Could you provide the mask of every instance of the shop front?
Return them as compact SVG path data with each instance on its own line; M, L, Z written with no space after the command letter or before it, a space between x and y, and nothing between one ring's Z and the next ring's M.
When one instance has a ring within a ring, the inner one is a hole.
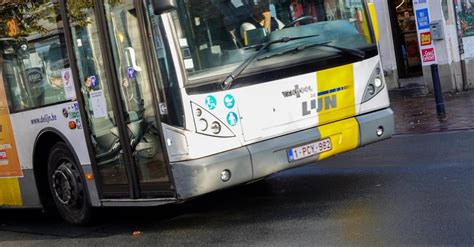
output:
M422 75L422 66L419 47L419 43L416 26L416 22L414 13L412 0L389 0L388 2L391 20L392 20L391 25L397 65L399 78L417 77Z

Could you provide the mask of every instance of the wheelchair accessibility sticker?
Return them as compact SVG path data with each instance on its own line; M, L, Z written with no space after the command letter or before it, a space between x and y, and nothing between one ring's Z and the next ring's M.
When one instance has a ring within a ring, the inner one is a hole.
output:
M230 112L227 116L227 122L230 126L234 126L236 125L238 121L238 117L236 113L232 112Z
M215 97L213 96L208 96L205 101L205 105L209 108L207 109L213 110L215 109L217 105L217 101Z
M128 67L127 70L127 75L129 79L137 78L136 77L136 71L134 67Z
M224 99L224 103L225 105L228 109L232 109L235 105L235 99L232 95L228 94L230 95L226 95Z

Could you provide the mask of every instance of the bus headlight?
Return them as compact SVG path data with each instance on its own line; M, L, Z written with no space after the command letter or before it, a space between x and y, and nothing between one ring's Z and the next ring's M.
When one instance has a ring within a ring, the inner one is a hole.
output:
M383 77L383 75L379 66L377 66L374 70L372 74L366 87L364 95L361 103L364 103L369 101L370 100L383 90L383 89L385 85Z
M212 133L217 135L218 134L221 132L221 125L217 122L213 122L211 125L211 129Z
M367 88L367 91L369 95L374 95L376 91L375 86L373 84L369 84Z
M199 130L204 131L206 131L208 128L208 122L204 119L200 119L197 124L199 126L197 126Z
M383 82L381 78L380 77L376 77L374 80L374 84L376 88L379 88L383 86Z

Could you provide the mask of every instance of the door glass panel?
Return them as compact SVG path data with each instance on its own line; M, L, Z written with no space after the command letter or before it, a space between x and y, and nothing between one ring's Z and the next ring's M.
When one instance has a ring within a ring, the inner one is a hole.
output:
M67 1L70 21L75 53L81 82L81 92L84 99L91 135L92 143L94 147L97 166L101 176L104 192L129 192L129 181L123 155L122 147L112 107L110 86L111 81L106 75L104 61L101 53L102 49L99 34L92 4L88 6L80 1Z
M155 105L153 99L153 91L147 68L147 63L136 12L134 8L132 0L116 3L104 3L106 11L107 22L113 51L117 77L119 80L121 91L121 95L125 111L125 118L129 133L130 142L136 165L137 174L143 190L148 190L146 184L169 183L165 160L156 121L156 116Z
M175 66L174 65L171 53L171 47L167 40L172 38L164 31L164 26L160 16L155 14L150 2L151 1L147 1L148 6L147 7L148 11L145 11L148 27L152 37L150 41L153 45L153 51L154 58L158 66L154 71L160 80L157 82L157 86L161 91L161 100L166 106L166 115L162 115L162 122L179 127L184 127L184 112L182 99Z

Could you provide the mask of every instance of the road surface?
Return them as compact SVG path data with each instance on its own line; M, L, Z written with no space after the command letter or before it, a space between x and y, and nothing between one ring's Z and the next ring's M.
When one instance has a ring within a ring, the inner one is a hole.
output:
M263 181L211 194L180 205L140 209L107 209L99 211L98 225L86 228L68 226L55 219L47 218L35 210L0 210L0 246L88 246L105 245L116 246L173 245L204 246L212 245L225 246L310 246L333 245L341 246L352 245L374 246L407 245L474 245L474 131L399 136L325 161L276 174Z

